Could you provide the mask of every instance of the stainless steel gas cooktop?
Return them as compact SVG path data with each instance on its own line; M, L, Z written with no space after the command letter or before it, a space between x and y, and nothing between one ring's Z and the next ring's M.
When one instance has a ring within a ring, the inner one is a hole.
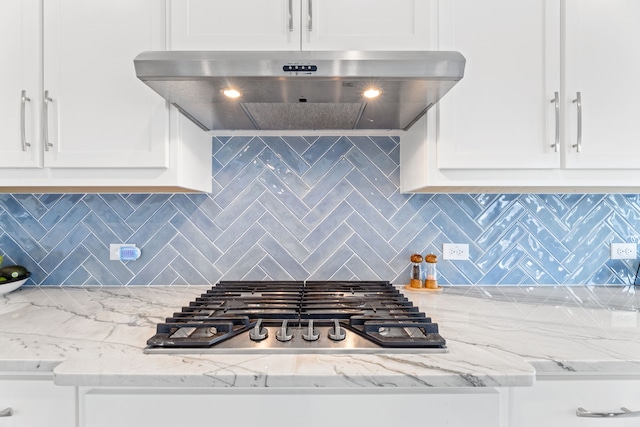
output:
M418 353L447 352L446 341L440 336L437 324L420 311L389 282L319 281L296 282L238 281L225 281L217 284L163 323L158 324L156 334L147 341L146 353L282 353L286 354L317 353Z

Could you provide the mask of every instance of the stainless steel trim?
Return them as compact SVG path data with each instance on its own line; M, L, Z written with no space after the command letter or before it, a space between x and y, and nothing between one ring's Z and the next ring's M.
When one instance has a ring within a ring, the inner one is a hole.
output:
M434 103L430 103L427 107L418 114L408 125L403 128L404 131L406 131L412 126L427 113L430 108L434 105Z
M233 355L246 354L286 354L290 355L305 354L380 354L440 354L449 353L448 347L436 348L383 348L379 347L375 348L311 348L307 349L303 348L270 347L258 348L213 348L209 349L197 348L174 348L152 347L148 346L143 350L143 354L217 354Z
M600 418L623 417L627 418L634 417L640 417L640 411L632 411L624 407L621 407L621 412L594 412L588 411L581 407L576 410L576 416L579 417Z
M293 22L293 6L292 1L294 0L289 0L288 3L288 26L289 32L293 32L294 31Z
M44 93L44 106L43 110L44 120L44 143L45 151L50 151L50 148L53 147L53 144L49 142L49 131L48 120L49 122L48 106L50 102L53 102L53 99L49 97L49 92L47 89Z
M573 148L576 148L576 152L580 153L582 148L582 107L581 92L577 92L576 97L571 103L576 103L577 107L577 140L576 144L572 145Z
M172 105L180 111L180 113L190 120L197 126L204 131L209 131L210 129L205 126L188 112L179 105L176 103L171 103L171 105Z
M9 407L1 411L0 412L0 417L9 417L13 415L13 412L11 407Z
M312 0L308 0L308 8L307 12L308 24L308 32L312 32L313 30L313 15L312 6L313 8Z
M551 146L555 152L559 152L560 132L560 118L559 97L559 93L554 91L554 97L551 101L552 104L554 104L555 114L555 142Z
M22 150L27 152L27 148L31 146L31 144L27 142L26 137L26 121L25 117L26 113L26 102L30 102L32 100L26 96L26 90L22 90L21 95L21 132Z

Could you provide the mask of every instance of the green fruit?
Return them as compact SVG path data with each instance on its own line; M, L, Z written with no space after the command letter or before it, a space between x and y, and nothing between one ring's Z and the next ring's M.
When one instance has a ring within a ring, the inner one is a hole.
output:
M0 282L3 282L7 280L5 277L0 277Z

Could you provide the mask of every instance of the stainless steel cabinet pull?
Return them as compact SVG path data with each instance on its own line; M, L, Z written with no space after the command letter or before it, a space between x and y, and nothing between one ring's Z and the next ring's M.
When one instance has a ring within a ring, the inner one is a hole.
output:
M27 148L31 146L31 144L27 142L26 137L26 117L25 119L26 112L26 102L30 102L32 100L26 96L26 91L22 89L21 96L21 132L22 150L27 152Z
M293 32L294 31L293 22L293 3L292 5L293 0L289 0L288 3L288 26L289 32Z
M555 114L555 142L551 146L555 152L559 151L560 127L560 121L559 96L559 92L554 92L554 98L550 102L554 104Z
M9 417L13 415L13 412L11 407L5 409L1 411L0 412L0 417Z
M581 407L579 407L576 412L576 416L581 417L601 418L618 417L640 417L640 411L631 411L625 407L621 407L621 412L594 412L588 411Z
M49 103L54 101L49 97L49 91L47 90L44 94L44 146L46 151L50 151L50 148L53 147L53 144L49 142L49 128L48 124L49 120L48 113L48 107Z
M571 146L576 149L576 152L581 152L582 142L582 107L581 92L577 92L576 98L571 102L576 103L577 107L577 143Z
M312 8L313 8L312 0L308 0L308 17L307 15L308 21L308 30L309 32L313 31L313 12Z

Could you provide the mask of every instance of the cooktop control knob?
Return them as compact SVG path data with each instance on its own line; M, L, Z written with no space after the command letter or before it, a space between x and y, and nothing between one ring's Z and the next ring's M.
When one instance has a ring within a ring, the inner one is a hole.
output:
M329 329L328 336L331 340L336 341L340 341L345 339L346 335L345 331L340 325L339 321L336 319L334 319L334 325L333 327Z
M276 339L282 342L286 342L291 340L293 337L293 335L289 333L288 327L287 326L288 320L286 319L284 320L283 320L281 328L276 332Z
M268 331L267 329L262 327L262 319L259 319L253 329L250 331L249 336L251 340L256 341L260 341L266 339L268 335Z
M313 320L309 320L308 325L307 332L303 335L303 339L307 341L315 341L319 339L319 334L315 328L313 326Z

